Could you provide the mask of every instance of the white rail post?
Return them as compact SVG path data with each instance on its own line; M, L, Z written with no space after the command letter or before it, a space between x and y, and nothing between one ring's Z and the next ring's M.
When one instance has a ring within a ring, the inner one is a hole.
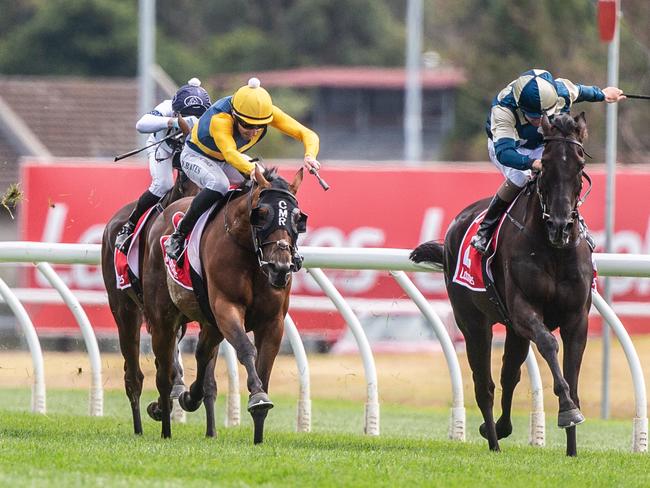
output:
M545 418L543 396L543 388L539 369L532 345L530 345L527 357L525 361L530 382L532 402L529 425L529 445L537 447L541 447L545 446Z
M614 312L611 308L595 289L592 293L593 303L601 315L608 323L612 328L623 348L630 369L634 387L635 395L635 417L633 421L632 450L635 452L647 452L648 448L648 433L647 400L644 376L639 359L633 344L625 328Z
M311 410L310 387L310 378L309 365L303 344L296 326L291 316L287 314L284 320L285 332L290 342L296 360L299 379L299 396L297 409L296 432L311 432Z
M452 405L448 436L451 440L465 441L465 431L466 417L462 381L462 376L455 349L444 324L431 305L403 271L390 271L390 273L402 288L413 301L433 327L437 337L443 349L450 375L452 386Z
M36 267L57 291L75 318L79 326L86 345L90 360L91 378L91 382L89 404L89 414L92 416L103 416L103 394L101 362L99 349L93 329L85 312L77 299L49 263L44 262L36 263Z
M34 413L46 414L46 399L44 373L44 365L42 352L38 338L33 325L25 309L6 283L0 277L0 294L13 312L21 326L25 335L31 354L34 373L34 381L32 389L32 403L31 408Z
M345 320L356 340L362 357L367 386L367 401L365 407L365 421L364 432L369 435L379 435L380 431L379 421L378 384L375 364L371 349L364 331L358 319L350 307L321 269L317 268L308 268L307 270L325 293L333 302Z
M225 421L225 426L230 427L240 425L241 417L241 403L238 368L238 363L235 350L226 340L221 342L219 349L219 354L223 354L227 367L229 384L227 397Z

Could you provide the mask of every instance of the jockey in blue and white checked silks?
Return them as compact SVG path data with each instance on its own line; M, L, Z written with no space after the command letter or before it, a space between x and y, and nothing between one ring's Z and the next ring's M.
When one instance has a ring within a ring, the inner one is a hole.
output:
M531 171L541 170L541 158L544 147L541 119L545 115L551 118L556 114L569 112L573 104L584 101L613 103L625 98L622 91L615 87L608 87L602 90L598 87L578 84L562 78L555 79L548 71L540 69L532 69L525 72L499 92L493 100L486 124L486 130L488 138L488 153L491 161L502 173L506 179L492 199L478 231L471 244L481 253L486 253L493 232L506 209L531 177Z

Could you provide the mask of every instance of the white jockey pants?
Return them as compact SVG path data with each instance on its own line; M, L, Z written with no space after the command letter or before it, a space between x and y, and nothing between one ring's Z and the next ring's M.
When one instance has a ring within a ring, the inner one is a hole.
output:
M531 177L531 170L521 170L509 167L502 164L497 160L493 141L488 138L488 153L491 161L507 179L520 188L524 187ZM543 152L544 146L541 146L535 149L517 148L516 151L520 154L527 156L533 160L541 158Z
M224 161L222 162L210 159L198 153L186 145L181 154L181 166L185 174L201 189L205 188L225 194L231 185L238 185L244 181L244 176L232 166Z
M163 197L173 186L174 180L172 162L172 157L169 157L160 161L156 160L156 152L153 151L148 154L149 168L152 180L149 190L151 193L159 197Z

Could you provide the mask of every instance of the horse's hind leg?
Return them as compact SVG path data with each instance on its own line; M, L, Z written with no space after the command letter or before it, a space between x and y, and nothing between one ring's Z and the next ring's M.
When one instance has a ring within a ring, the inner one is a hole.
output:
M121 294L119 298L109 292L109 304L115 318L118 330L120 349L124 359L124 381L126 394L131 406L134 432L137 436L143 434L140 407L140 400L144 376L140 368L139 360L140 348L140 332L142 320L141 312L135 303L123 292L112 292Z
M577 408L580 408L580 403L578 395L578 379L583 355L586 344L587 334L587 313L577 319L578 326L562 327L560 331L563 342L564 355L563 360L563 370L564 376L569 386L569 392L571 397ZM566 453L567 456L577 456L576 426L573 425L566 428L566 436L567 440Z
M488 440L489 449L493 451L500 451L493 414L494 394L495 387L491 373L491 354L492 328L486 324L476 324L470 329L465 328L457 318L457 322L465 337L467 356L472 371L476 401L483 416L484 422L479 429L480 434Z
M184 410L189 411L194 411L198 409L204 399L205 379L207 374L214 377L214 367L209 368L210 364L216 356L216 348L223 338L219 331L213 326L209 324L203 324L201 328L196 348L195 355L197 366L197 377L188 390L179 397L179 401ZM210 393L214 392L213 387Z
M519 382L521 377L521 367L527 356L529 348L529 341L519 336L510 329L507 329L501 373L502 399L501 397L502 414L496 423L496 429L497 437L501 439L509 436L512 432L511 413L512 401L515 388Z

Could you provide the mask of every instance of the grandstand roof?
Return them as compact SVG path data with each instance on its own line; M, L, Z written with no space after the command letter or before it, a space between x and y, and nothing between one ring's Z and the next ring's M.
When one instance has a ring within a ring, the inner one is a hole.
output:
M233 73L218 75L210 79L210 84L218 88L230 88L242 85L250 76L256 76L262 81L262 85L266 87L310 88L317 87L350 88L383 89L403 89L406 85L406 70L402 68L363 67L330 67L313 67L282 70L263 71L252 73ZM422 69L421 74L422 85L424 89L440 89L453 88L458 86L466 81L463 71L457 68L445 67L434 69Z

